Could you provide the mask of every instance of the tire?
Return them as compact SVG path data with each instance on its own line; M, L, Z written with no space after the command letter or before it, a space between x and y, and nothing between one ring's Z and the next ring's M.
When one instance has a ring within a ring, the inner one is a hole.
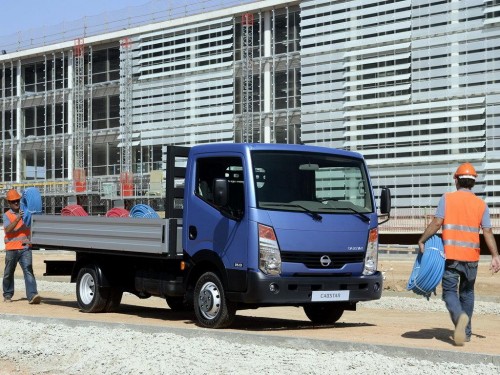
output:
M218 276L211 272L203 273L196 283L194 293L194 308L196 316L200 325L207 328L224 328L229 326L233 322L236 312L236 305L226 299L224 289Z
M109 291L109 295L108 293L107 303L104 310L106 312L116 312L119 308L123 294L123 292L120 288L110 288Z
M109 299L101 294L98 282L97 272L94 268L86 267L79 270L76 285L76 292L78 305L81 311L89 313L97 313L105 311Z
M302 306L306 315L313 323L318 324L333 324L339 320L343 314L345 308L334 303L313 303Z
M172 311L180 312L181 311L188 311L190 308L186 302L184 301L184 297L166 297L166 300L167 304Z

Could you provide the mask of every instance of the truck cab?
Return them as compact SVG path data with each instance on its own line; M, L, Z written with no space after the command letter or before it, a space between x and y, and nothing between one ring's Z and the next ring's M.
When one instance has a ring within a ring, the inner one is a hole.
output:
M379 217L366 165L361 154L327 148L298 145L234 144L213 144L193 147L189 154L185 185L183 223L184 229L182 242L194 290L194 304L198 319L208 326L227 326L237 309L278 305L302 306L310 320L320 323L332 323L339 319L345 309L354 310L357 302L381 298L382 276L377 267ZM390 193L384 189L381 214L388 215L390 210Z

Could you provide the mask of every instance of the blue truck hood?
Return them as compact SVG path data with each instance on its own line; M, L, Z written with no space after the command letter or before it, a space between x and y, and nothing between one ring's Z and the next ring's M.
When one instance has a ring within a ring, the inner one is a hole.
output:
M300 251L323 252L364 252L366 248L370 224L364 221L356 215L348 214L321 214L322 220L316 221L310 216L303 212L293 212L267 211L272 226L274 227L279 245L282 251ZM375 215L371 218L371 222L376 219Z

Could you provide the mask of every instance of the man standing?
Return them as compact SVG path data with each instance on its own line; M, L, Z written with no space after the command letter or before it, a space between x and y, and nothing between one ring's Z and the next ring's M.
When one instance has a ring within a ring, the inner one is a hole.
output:
M33 273L32 260L32 250L28 243L30 234L30 230L23 222L22 218L24 213L20 208L20 202L21 196L17 191L12 189L7 192L6 199L10 208L3 216L3 223L5 235L4 237L5 245L5 267L3 281L3 292L4 302L12 302L12 298L14 294L14 274L18 262L23 271L25 281L26 295L30 304L40 304L41 298L38 294L36 281Z
M469 163L464 163L459 166L454 176L457 191L444 194L439 201L435 216L418 241L420 251L424 253L424 243L442 227L442 236L446 260L444 274L442 280L443 299L455 326L454 337L455 345L460 346L471 339L471 321L474 305L474 287L480 255L480 241L479 232L482 227L485 243L492 256L490 268L495 273L500 270L500 259L490 221L489 210L485 202L474 194L471 190L475 183L477 174L473 166Z

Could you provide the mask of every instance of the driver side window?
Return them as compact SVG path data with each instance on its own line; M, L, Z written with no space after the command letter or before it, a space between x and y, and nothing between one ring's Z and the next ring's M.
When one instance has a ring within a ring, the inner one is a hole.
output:
M210 204L214 206L214 199L213 195L214 187L214 183L216 179L226 179L228 187L228 202L225 208L235 213L243 214L244 210L244 176L241 158L233 157L212 157L208 158L200 158L197 162L195 193L198 197Z

